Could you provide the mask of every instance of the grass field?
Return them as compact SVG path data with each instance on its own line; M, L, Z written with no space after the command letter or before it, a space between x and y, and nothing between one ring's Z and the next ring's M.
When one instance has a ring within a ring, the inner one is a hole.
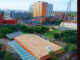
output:
M54 37L54 35L52 34L59 33L61 32L58 30L52 30L54 31L44 32L46 33L41 33L41 35L44 35L48 37L49 38L53 39Z

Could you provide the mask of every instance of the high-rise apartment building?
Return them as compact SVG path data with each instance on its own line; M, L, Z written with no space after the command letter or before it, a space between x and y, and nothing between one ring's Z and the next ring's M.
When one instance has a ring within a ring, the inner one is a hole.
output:
M52 16L53 10L53 4L47 4L47 17Z
M45 18L51 16L52 16L53 9L53 5L51 4L49 4L45 2L39 2L41 1L34 3L33 6L33 17L44 16Z
M29 9L30 13L34 14L33 13L33 5L30 5Z

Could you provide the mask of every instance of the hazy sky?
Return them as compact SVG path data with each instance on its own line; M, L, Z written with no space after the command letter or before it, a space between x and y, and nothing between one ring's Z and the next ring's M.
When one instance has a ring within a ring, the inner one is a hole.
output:
M53 4L53 11L65 11L67 8L68 2L71 0L0 0L0 9L5 9L10 10L8 9L15 10L29 10L29 6L33 4L34 2L41 1L47 2ZM77 11L77 0L73 0L72 2L71 9L73 11Z

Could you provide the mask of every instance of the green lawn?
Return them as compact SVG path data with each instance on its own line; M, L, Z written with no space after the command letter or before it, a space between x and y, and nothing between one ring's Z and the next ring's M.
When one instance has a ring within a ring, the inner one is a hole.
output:
M46 33L41 33L41 35L45 35L49 38L54 38L53 34L55 33L59 33L61 31L57 30L52 30L54 31L44 32Z

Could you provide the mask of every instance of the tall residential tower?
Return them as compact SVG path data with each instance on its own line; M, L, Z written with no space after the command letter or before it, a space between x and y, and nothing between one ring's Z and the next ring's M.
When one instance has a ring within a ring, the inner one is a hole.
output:
M33 6L33 17L44 16L45 18L51 16L52 16L53 8L53 4L49 4L45 2L39 2L41 1L34 3Z

